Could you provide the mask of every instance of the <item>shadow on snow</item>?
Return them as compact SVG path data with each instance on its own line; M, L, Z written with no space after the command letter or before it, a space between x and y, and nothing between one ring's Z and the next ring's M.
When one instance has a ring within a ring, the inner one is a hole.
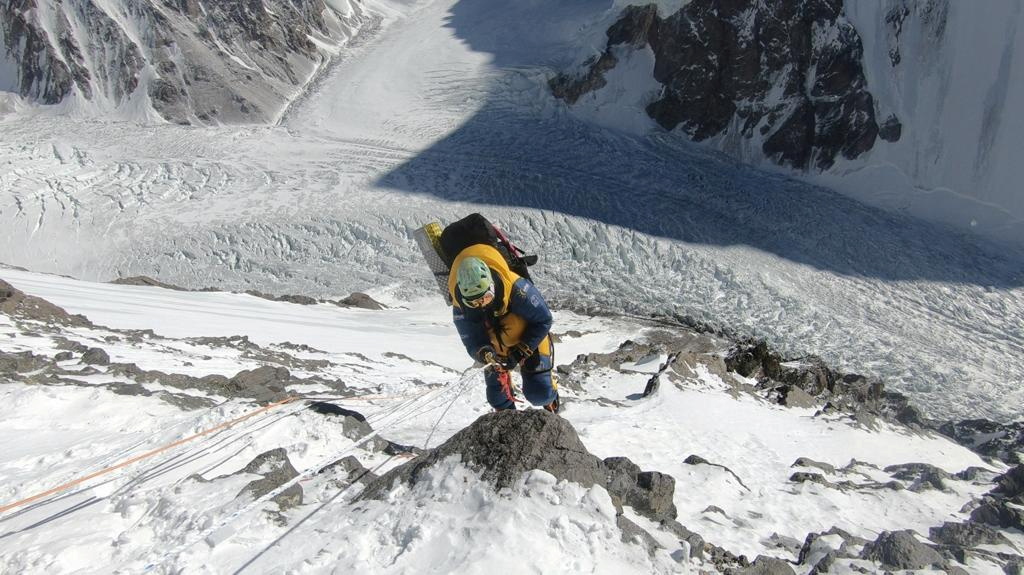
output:
M721 246L744 245L837 274L892 280L929 280L1006 288L1024 285L1024 256L942 225L867 206L837 193L777 174L745 166L720 153L706 150L665 133L640 139L572 119L545 92L545 79L571 63L553 58L572 52L565 47L579 31L571 25L580 10L594 14L610 8L611 2L590 0L557 3L461 2L453 7L446 25L474 50L493 53L495 66L505 70L507 85L494 86L488 103L459 129L377 181L380 186L435 196L444 200L553 211L689 243ZM533 92L526 97L553 103L533 111L507 98L509 92Z

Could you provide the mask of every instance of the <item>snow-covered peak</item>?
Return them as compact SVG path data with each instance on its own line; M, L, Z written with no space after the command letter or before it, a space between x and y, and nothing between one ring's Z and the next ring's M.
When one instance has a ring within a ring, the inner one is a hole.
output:
M78 114L123 117L147 122L204 123L273 122L306 85L360 28L374 21L359 2L311 0L297 3L269 0L252 3L230 2L147 2L135 0L36 0L0 6L0 88L41 104L62 104L64 110Z

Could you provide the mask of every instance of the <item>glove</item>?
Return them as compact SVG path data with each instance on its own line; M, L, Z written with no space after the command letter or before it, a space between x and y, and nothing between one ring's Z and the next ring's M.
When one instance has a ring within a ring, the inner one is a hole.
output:
M489 345L485 345L477 351L476 356L479 361L485 364L499 364L496 353L493 347Z
M513 348L505 359L503 363L505 369L511 371L532 354L532 351L526 345L519 344Z

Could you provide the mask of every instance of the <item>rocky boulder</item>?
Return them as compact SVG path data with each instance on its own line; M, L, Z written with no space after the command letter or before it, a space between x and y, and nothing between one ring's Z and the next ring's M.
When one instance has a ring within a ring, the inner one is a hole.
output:
M1018 503L1024 504L1024 463L1015 467L1006 473L996 479L998 486L993 492Z
M353 307L372 310L382 310L387 308L385 306L368 295L364 293L355 292L340 301L334 302L341 307Z
M106 366L111 364L110 358L106 351L100 348L94 347L87 350L82 356L82 360L85 364Z
M758 556L749 566L732 571L737 575L795 575L795 572L788 562L781 559L764 556Z
M939 552L918 540L912 531L905 530L893 532L887 531L882 532L875 541L867 544L861 554L861 558L874 561L889 569L924 569L934 567L943 568L945 560Z
M292 380L289 370L282 367L263 366L252 370L244 370L220 385L215 391L229 397L251 397L260 402L271 402L281 400L285 395L286 387ZM207 384L213 384L218 381L210 380Z
M483 479L501 489L513 486L525 472L536 469L545 471L556 477L588 487L598 485L606 488L617 504L631 505L639 513L655 521L673 520L676 512L673 502L674 479L658 472L644 472L626 458L599 459L587 450L568 421L543 410L510 410L485 414L438 447L382 476L368 485L360 497L372 499L380 498L398 482L415 485L426 469L451 456L458 456L462 462L479 471Z
M258 499L285 484L299 475L287 456L287 452L282 448L278 448L263 453L257 456L239 472L259 475L263 478L252 481L242 489L238 496L246 495L254 499ZM300 505L303 498L303 491L301 485L295 484L275 496L271 500L277 503L281 511Z

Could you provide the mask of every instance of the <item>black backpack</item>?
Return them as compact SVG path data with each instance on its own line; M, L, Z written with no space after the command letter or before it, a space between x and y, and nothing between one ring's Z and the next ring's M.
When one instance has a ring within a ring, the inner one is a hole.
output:
M476 244L485 244L496 248L506 261L514 273L531 281L528 268L536 263L539 258L535 255L526 255L509 240L501 230L497 228L482 215L478 213L474 213L445 227L440 237L440 244L444 253L440 254L450 268L458 254L468 246Z

